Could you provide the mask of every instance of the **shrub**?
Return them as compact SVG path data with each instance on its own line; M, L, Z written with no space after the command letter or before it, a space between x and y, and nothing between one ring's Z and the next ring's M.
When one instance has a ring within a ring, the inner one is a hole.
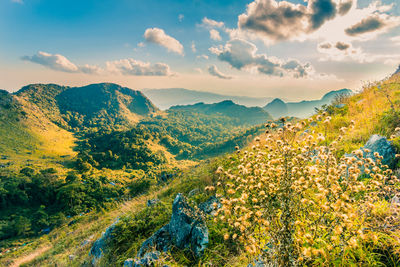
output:
M133 196L137 196L141 194L144 194L148 192L153 183L153 181L147 178L143 178L132 182L129 187L130 187L130 194Z
M239 245L252 257L259 257L277 266L315 265L327 265L356 262L369 262L375 255L366 248L367 244L376 242L383 229L378 226L376 213L383 202L395 193L393 185L397 180L396 176L391 176L391 170L380 164L381 156L377 155L378 161L363 157L364 152L360 150L354 151L351 156L336 157L337 152L336 147L342 136L330 143L322 133L312 133L301 132L301 128L307 127L311 120L293 125L282 120L282 126L272 134L267 129L267 136L264 142L257 137L251 151L239 152L240 163L226 170L220 167L217 171L220 176L215 188L211 186L208 190L215 190L223 205L215 219L227 232L224 236L225 240ZM317 120L323 120L325 125L330 124L330 117L317 116ZM387 209L380 218L388 218L391 214ZM272 124L266 126L274 128L278 125Z

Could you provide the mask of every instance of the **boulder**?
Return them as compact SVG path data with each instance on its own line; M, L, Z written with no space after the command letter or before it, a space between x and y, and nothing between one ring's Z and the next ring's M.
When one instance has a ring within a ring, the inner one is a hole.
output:
M222 205L217 197L213 196L211 196L207 201L202 203L198 206L200 210L204 212L205 214L214 216L214 215L218 209L219 209L223 206Z
M160 200L158 199L149 199L151 200L147 200L146 206L149 207L150 207L160 202Z
M169 226L172 242L175 246L182 249L189 248L194 252L196 256L200 256L203 251L208 243L208 230L202 218L201 214L189 205L182 194L178 194L175 199L173 203L173 207L171 219Z
M392 168L394 164L396 159L396 150L392 143L393 142L388 141L385 137L375 134L376 135L372 135L368 141L362 149L364 150L369 148L370 152L369 153L365 153L364 157L369 158L376 160L376 159L373 153L378 152L380 156L383 156L382 163L382 164L387 165Z
M167 224L157 231L149 238L142 244L137 255L138 258L143 258L146 253L146 252L155 248L157 251L166 252L171 248L172 242L169 230L169 225Z
M136 259L137 260L129 259L125 260L123 267L142 267L159 266L155 264L159 261L159 259L161 254L157 251L152 251L154 252L149 252L145 254L142 258Z
M170 222L161 228L142 244L137 256L138 258L142 258L150 250L155 248L157 251L166 252L173 246L182 249L191 249L196 256L200 256L208 244L208 230L203 220L201 212L200 212L189 205L182 194L178 194L173 203L172 214Z
M88 255L93 257L92 261L92 265L97 267L100 260L103 256L107 249L107 245L109 241L112 237L113 236L113 232L118 221L118 218L114 223L107 228L102 234L101 237L94 242Z

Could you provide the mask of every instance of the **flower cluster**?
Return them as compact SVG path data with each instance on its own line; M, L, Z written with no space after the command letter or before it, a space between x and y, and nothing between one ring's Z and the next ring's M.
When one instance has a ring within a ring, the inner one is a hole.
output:
M381 165L382 156L374 155L376 160L363 157L370 151L356 150L350 156L336 157L336 147L342 136L335 140L328 140L324 134L313 132L310 126L312 119L294 124L281 120L280 124L268 123L265 139L255 138L255 144L250 150L241 152L237 146L239 163L226 170L221 167L216 170L220 178L214 187L208 189L215 190L222 203L222 208L218 210L215 220L221 222L226 228L228 233L224 235L225 240L241 244L249 255L261 256L279 266L286 266L319 262L328 262L360 247L367 240L376 240L376 234L371 227L376 206L393 193L393 185L397 179L386 166ZM330 122L330 118L324 115L314 118L327 126ZM342 127L341 132L345 133L347 129Z

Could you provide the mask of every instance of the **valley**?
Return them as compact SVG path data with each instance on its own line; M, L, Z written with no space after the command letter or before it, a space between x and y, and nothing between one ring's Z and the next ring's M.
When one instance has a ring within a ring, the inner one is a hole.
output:
M235 164L263 146L271 131L265 132L265 122L273 122L273 118L264 108L241 106L229 100L211 104L180 105L161 111L142 93L114 84L94 84L82 87L68 87L49 84L28 85L12 95L2 90L0 102L1 156L0 162L1 194L0 231L2 248L0 259L0 264L13 266L14 258L27 266L84 266L91 264L96 266L123 265L128 258L134 258L143 242L168 221L173 209L171 205L179 192L188 198L190 205L198 206L215 194L207 188L217 186L219 168L236 170ZM380 134L389 138L395 149L399 149L398 114L400 84L398 75L393 75L390 79L365 88L362 93L329 98L334 102L324 104L312 102L317 115L310 116L316 121L308 124L305 132L326 132L325 138L332 140L338 137L343 127L353 127L337 144L338 157L361 147L366 143L372 134ZM214 223L206 217L209 242L201 257L195 256L188 250L171 249L161 260L175 266L198 264L227 264L240 266L246 262L246 253L224 240L226 233L222 222ZM111 228L115 235L101 248L105 255L95 256L93 247L104 231L114 223L116 228ZM317 117L322 113L329 114L331 122L328 133ZM287 116L285 123L299 123L301 119ZM388 98L394 103L394 111L387 103ZM276 125L282 125L281 120L275 120ZM147 204L154 200L159 204Z

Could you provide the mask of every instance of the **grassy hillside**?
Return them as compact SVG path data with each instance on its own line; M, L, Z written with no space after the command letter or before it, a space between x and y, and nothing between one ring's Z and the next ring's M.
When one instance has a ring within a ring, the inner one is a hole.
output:
M119 217L118 232L103 260L104 266L121 265L125 259L134 257L142 242L168 221L174 196L178 193L187 194L195 188L199 192L190 196L189 201L194 205L217 193L229 200L232 210L217 220L207 220L210 242L203 256L197 259L188 251L175 250L163 256L165 263L172 266L215 265L244 266L253 262L271 234L281 235L279 224L274 226L274 218L279 218L284 210L281 199L289 200L296 209L290 210L296 227L292 258L301 265L332 265L361 264L365 266L397 266L400 261L397 221L399 212L389 201L400 188L399 182L380 188L373 179L386 177L389 172L379 168L374 170L378 175L352 180L350 189L339 178L340 165L336 165L329 176L323 163L325 155L304 161L296 173L304 172L308 185L296 188L295 194L278 179L282 173L282 150L275 149L281 134L290 135L292 131L281 133L282 122L275 122L280 126L260 135L261 128L247 129L238 129L234 120L220 113L211 115L203 111L173 110L141 121L137 127L127 131L105 131L86 136L87 140L81 146L86 153L87 162L93 160L93 168L82 170L77 177L58 174L65 182L48 188L52 193L69 192L80 196L81 203L54 202L66 205L65 213L73 216L55 225L50 234L39 237L28 236L3 242L3 246L16 248L0 257L0 263L4 265L16 258L23 260L36 250L42 253L26 266L78 266L89 264L91 259L88 255L91 245L112 222ZM306 149L312 158L313 148L325 153L319 146L331 145L338 148L326 156L335 164L339 164L341 156L363 146L372 134L383 134L400 150L399 133L394 130L400 125L400 75L395 75L389 79L366 86L361 93L345 98L341 98L332 105L321 108L319 114L305 121L298 133L299 143L294 142L295 151ZM147 145L164 147L172 155L177 155L186 148L189 154L196 154L195 146L212 155L212 147L218 149L218 143L226 150L240 144L240 150L235 153L207 161L201 161L197 166L182 170L172 169L157 170L146 165L147 171L133 170L132 162L128 166L129 157ZM163 173L177 173L176 178L167 183L158 183L157 178ZM162 202L155 207L145 207L145 200L159 198ZM343 190L322 201L325 190ZM235 191L250 195L240 208L234 209L235 203L242 203L242 196ZM316 172L327 179L331 184L307 177L315 177ZM368 206L368 214L353 216L364 207ZM361 202L365 195L374 196L374 201ZM295 126L298 121L291 121L291 126L285 122L285 130ZM262 240L258 234L261 229L269 236ZM257 217L257 210L271 209ZM300 176L296 176L295 187L302 181ZM337 203L347 203L334 212ZM212 138L219 140L217 144L205 141ZM26 183L28 190L34 183L28 179ZM267 191L271 199L261 198ZM321 208L328 203L328 207L325 214ZM328 122L319 118L323 112ZM106 165L112 163L125 163L117 166ZM249 146L243 140L253 139ZM20 173L18 177L26 179L26 174ZM53 221L57 218L47 209ZM36 214L40 214L40 206L36 206ZM43 171L35 175L50 175ZM363 228L375 229L364 233ZM21 246L26 240L32 243ZM313 141L302 140L305 136ZM266 183L260 188L258 182ZM394 174L399 175L399 171L394 169ZM375 182L363 189L371 181ZM332 141L338 139L336 146ZM224 128L228 130L221 135ZM360 221L356 218L366 218Z

